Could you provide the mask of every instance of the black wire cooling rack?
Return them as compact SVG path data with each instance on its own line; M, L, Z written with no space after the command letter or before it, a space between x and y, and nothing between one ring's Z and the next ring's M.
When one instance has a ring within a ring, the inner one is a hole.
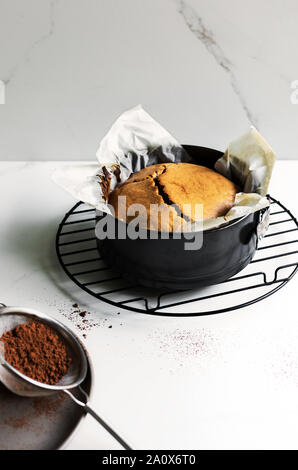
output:
M297 220L283 204L269 195L271 202L271 209L269 229L265 236L260 242L256 253L250 264L242 272L228 280L216 285L193 290L175 291L159 291L131 284L105 265L99 254L95 234L96 212L88 206L81 202L77 203L64 217L59 226L56 238L56 251L62 267L66 273L78 286L91 295L116 307L140 313L170 316L196 316L220 313L233 310L250 305L263 299L276 292L288 282L298 270L298 240L297 236L298 224Z

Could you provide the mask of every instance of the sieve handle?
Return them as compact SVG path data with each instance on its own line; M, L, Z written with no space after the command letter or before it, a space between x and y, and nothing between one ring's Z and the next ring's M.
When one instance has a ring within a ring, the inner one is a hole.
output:
M104 429L126 450L132 450L132 448L113 430L88 404L88 396L84 390L80 387L78 387L81 393L85 396L86 400L86 403L85 403L78 399L68 390L63 390L63 392L69 396L75 403L83 408L85 412L90 414L95 420L99 422Z

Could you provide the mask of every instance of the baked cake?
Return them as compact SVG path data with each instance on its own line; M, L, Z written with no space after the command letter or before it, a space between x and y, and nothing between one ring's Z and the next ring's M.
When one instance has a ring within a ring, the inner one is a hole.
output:
M138 172L133 174L123 183L117 186L109 196L109 204L114 207L116 218L129 222L139 214L126 215L126 210L133 204L141 204L145 207L147 214L146 220L142 225L152 230L167 231L175 231L188 222L222 216L226 214L233 205L237 189L235 184L225 177L215 171L199 165L186 163L166 163L162 164L156 164L145 168ZM121 212L118 197L126 195L126 203L125 212ZM198 217L195 210L195 204L203 204L203 215ZM162 217L152 217L155 209L162 213ZM157 209L153 207L150 212L150 204L157 205Z

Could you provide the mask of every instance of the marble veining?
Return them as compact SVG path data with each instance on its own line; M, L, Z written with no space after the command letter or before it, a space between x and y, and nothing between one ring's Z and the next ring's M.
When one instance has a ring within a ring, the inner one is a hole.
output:
M28 63L30 61L30 57L33 50L43 44L43 42L47 40L54 34L55 22L55 12L56 4L58 0L51 0L49 6L49 26L48 30L42 36L38 38L32 43L27 52L21 61L15 64L15 65L9 72L7 76L3 78L3 81L7 87L14 78L18 71L21 66Z
M190 31L203 43L207 50L214 58L217 64L228 74L232 88L239 100L249 121L256 127L258 127L258 122L256 116L254 116L242 93L241 88L238 82L236 74L234 71L234 66L226 56L220 45L218 44L212 31L207 28L204 23L202 18L197 13L185 0L174 0L178 5L178 11L181 15Z
M298 78L295 58L298 36L295 18L298 14L298 4L291 0L262 1L228 0L224 2L217 0L88 0L88 8L83 0L28 0L24 2L11 2L0 0L1 15L0 20L0 78L6 85L6 103L0 106L0 160L93 160L101 139L115 120L123 111L141 103L145 109L181 142L206 146L224 150L229 142L246 131L250 124L257 127L281 159L297 159L298 145L297 129L298 121L298 106L291 102L291 83Z

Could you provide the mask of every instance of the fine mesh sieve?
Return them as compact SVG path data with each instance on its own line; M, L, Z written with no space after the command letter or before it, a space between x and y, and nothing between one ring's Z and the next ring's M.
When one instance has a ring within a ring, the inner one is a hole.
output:
M56 332L63 339L69 354L72 359L72 363L64 377L55 385L50 385L35 381L20 372L8 363L5 359L4 343L0 342L0 381L12 392L20 396L35 397L47 396L59 392L63 392L69 396L76 404L84 408L85 412L90 414L121 444L124 449L130 450L131 448L88 404L88 396L80 386L86 377L88 369L88 363L85 351L80 342L72 332L60 322L49 316L36 310L19 307L7 307L0 302L0 337L6 332L11 330L21 324L27 324L33 321L45 324ZM74 390L81 395L82 399L76 397L73 393Z

